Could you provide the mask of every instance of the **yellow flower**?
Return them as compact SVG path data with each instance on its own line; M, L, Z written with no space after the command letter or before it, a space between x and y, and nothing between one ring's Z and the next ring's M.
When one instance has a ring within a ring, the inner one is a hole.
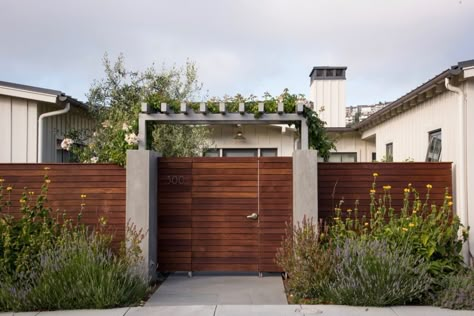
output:
M426 187L428 189L432 189L432 185L431 184L427 184Z
M7 192L13 191L11 190L14 189L10 186L9 186L6 188Z
M99 224L103 226L105 226L107 223L107 219L103 216L102 215L99 219Z
M46 184L50 184L51 182L51 180L50 179L46 179L45 182Z
M325 234L324 236L324 233L321 233L320 236L320 238L324 238Z
M50 167L44 167L44 170L50 170Z
M373 173L373 177L376 177L380 175L377 173Z
M408 229L404 227L401 229L406 232L407 230L408 232Z
M453 197L449 195L445 197L447 198L445 199L451 200L452 198Z
M366 226L369 226L369 224L370 223L366 222L365 221L364 226L368 227Z
M418 212L415 210L413 210L412 213L415 214Z
M81 194L80 198L81 197L83 199L87 197L87 195L85 194Z
M409 182L408 187L412 187L412 184L410 183Z
M87 204L84 203L79 204L82 206L80 207L83 207Z
M391 186L390 185L387 185L383 186L383 189L386 190L390 190L391 188Z
M413 223L409 223L409 227L414 227L416 225Z
M448 203L448 206L452 206L453 204L452 200L451 202L450 200Z
M371 188L370 193L375 193L377 191L373 189L372 190Z
M3 183L5 180L6 179L0 178L0 183Z
M27 202L26 201L25 199L20 199L19 202L23 204Z
M34 195L34 193L35 192L31 191L27 193L30 195Z
M375 213L377 214L381 214L381 211L379 210Z
M352 212L352 209L348 208L350 209L347 209L347 211L348 213Z
M340 219L339 217L334 217L334 221L335 219L336 221Z
M406 188L404 190L405 193L409 193L410 191L410 189Z

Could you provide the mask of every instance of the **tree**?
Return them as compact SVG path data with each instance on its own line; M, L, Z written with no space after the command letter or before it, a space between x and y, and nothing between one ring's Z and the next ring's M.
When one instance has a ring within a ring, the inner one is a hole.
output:
M92 133L70 131L69 137L74 139L76 146L72 145L72 150L79 161L84 162L113 162L124 166L126 162L126 151L130 149L136 149L138 140L138 116L140 112L141 102L146 102L157 110L162 102L177 104L182 101L194 97L202 89L197 79L197 70L195 64L188 61L184 67L158 70L154 65L141 72L126 70L124 63L124 58L121 54L114 63L105 54L104 61L105 78L94 81L89 91L88 98L92 115L97 120L97 126ZM153 139L147 140L154 150L161 152L165 156L195 156L201 154L204 149L210 145L210 132L206 127L190 126L178 126L153 124L150 128ZM79 142L87 146L77 146ZM168 137L174 137L172 142ZM188 134L192 137L183 137Z

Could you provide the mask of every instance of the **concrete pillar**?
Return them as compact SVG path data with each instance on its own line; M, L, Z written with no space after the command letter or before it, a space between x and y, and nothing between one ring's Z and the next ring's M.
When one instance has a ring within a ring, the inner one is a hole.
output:
M156 277L157 251L157 197L158 175L158 166L157 166L159 154L155 152L147 150L128 150L127 155L126 178L126 220L136 225L138 229L143 229L145 236L141 244L144 260L144 268L148 273L152 280Z
M305 216L309 219L313 218L313 223L317 224L318 220L318 181L317 176L318 170L317 165L318 153L314 150L298 150L293 153L293 223L301 222Z

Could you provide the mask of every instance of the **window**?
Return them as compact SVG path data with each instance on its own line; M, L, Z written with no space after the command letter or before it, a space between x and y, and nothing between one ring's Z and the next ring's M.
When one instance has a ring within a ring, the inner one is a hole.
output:
M343 77L343 69L336 69L336 77Z
M322 69L317 69L316 72L316 76L319 77L323 77L324 75L324 70Z
M386 145L386 150L385 161L388 162L393 162L393 143L389 143L387 144Z
M328 162L357 162L357 153L353 152L348 152L346 153L330 153L330 156Z
M433 131L429 132L429 140L427 153L426 157L426 161L429 162L439 162L441 158L442 142L441 133L441 129L440 129Z
M376 152L372 152L372 162L376 161L377 160L376 156Z
M326 77L333 77L334 75L333 70L331 69L327 69L326 72Z
M266 148L264 149L260 149L260 157L276 157L277 155L277 149L275 148Z
M204 153L204 157L219 157L219 149L209 149Z
M263 148L259 149L257 148L226 148L222 149L216 148L214 149L210 149L206 150L203 154L204 157L263 157L278 157L278 148Z
M258 149L223 149L223 157L257 157L258 155Z

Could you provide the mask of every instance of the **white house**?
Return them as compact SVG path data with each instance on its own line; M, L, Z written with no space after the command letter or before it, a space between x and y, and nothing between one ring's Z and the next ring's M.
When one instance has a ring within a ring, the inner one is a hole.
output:
M337 150L332 153L329 162L410 161L453 161L455 202L455 208L464 225L474 227L474 194L468 194L474 187L474 101L474 60L468 60L446 69L371 115L364 120L350 128L345 127L346 103L345 99L346 67L314 67L310 74L310 99L323 120L327 122L327 131L336 142ZM268 154L290 157L297 146L294 130L276 126L256 127L252 126L232 127L227 126L214 128L214 138L217 150L213 155L261 156ZM474 233L470 235L470 257L474 255ZM467 247L463 254L468 257Z
M0 81L0 125L1 129L0 138L0 163L68 162L69 153L61 149L60 144L66 132L72 129L78 130L92 128L93 121L87 113L87 106L83 103L66 95L60 91L35 87Z

